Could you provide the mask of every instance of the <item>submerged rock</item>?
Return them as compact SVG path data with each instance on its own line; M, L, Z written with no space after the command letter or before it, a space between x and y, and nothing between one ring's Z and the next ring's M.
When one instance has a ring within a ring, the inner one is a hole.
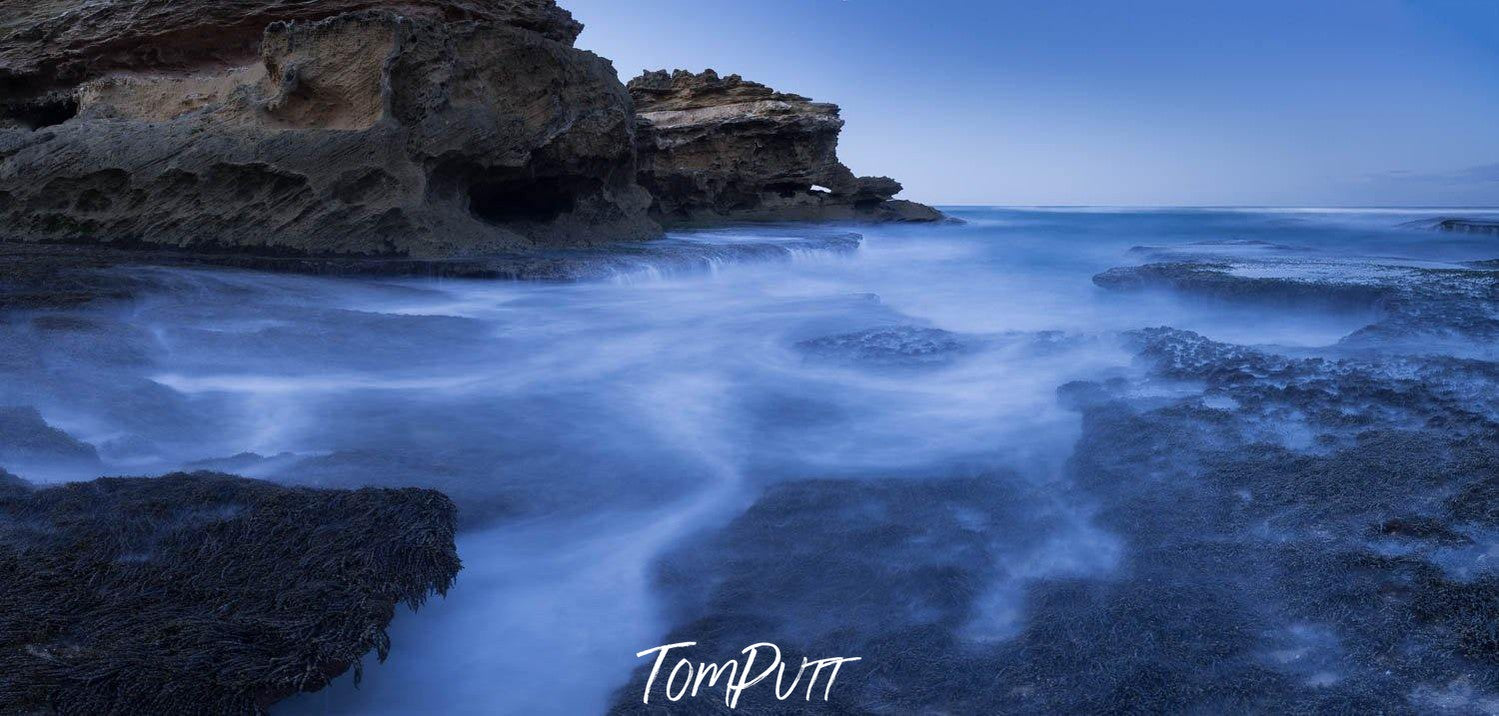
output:
M1197 260L1180 260L1111 269L1093 277L1095 285L1117 291L1163 289L1216 299L1298 308L1311 306L1344 310L1370 310L1378 314L1373 323L1344 339L1344 344L1389 347L1431 340L1490 341L1499 337L1499 317L1492 308L1499 295L1499 269L1482 264L1459 265L1406 262L1385 259L1205 257Z
M918 477L907 479L826 479L772 486L741 516L664 557L657 573L674 625L660 643L699 642L697 660L723 663L751 643L770 642L781 648L788 664L779 688L791 697L777 701L771 679L745 692L736 712L725 708L722 685L669 705L670 714L797 713L813 708L833 713L994 713L997 705L992 646L1014 628L1008 601L1021 601L1028 582L1047 573L1057 544L1070 535L1068 522L1019 486L1013 475L1001 473L972 477ZM665 671L654 681L649 705L641 704L650 666L643 662L616 696L610 714L663 714ZM826 671L814 683L811 668L797 673L802 658L860 657L842 668L830 690ZM1075 559L1064 569L1074 574L1108 570L1106 548Z
M1110 580L1049 584L1033 593L1027 630L1000 669L1012 683L1033 684L1013 706L989 712L1250 711L1406 710L1414 692L1468 678L1490 685L1499 674L1499 643L1492 640L1492 621L1499 613L1499 575L1491 561L1493 523L1477 522L1492 502L1492 468L1499 455L1499 364L1435 356L1376 356L1345 360L1298 356L1216 342L1189 332L1160 327L1128 335L1146 373L1140 384L1096 383L1090 390L1112 398L1068 402L1082 415L1082 434L1068 468L1079 497L1098 505L1097 520L1129 544L1124 567ZM1162 380L1200 384L1203 395L1164 397L1150 386ZM1478 495L1469 503L1450 495Z
M9 713L261 713L275 701L301 691L315 691L351 667L359 674L362 658L373 650L382 661L391 647L386 631L399 603L418 608L432 593L445 594L461 567L453 545L455 508L441 493L419 489L330 491L290 488L214 473L193 473L154 478L109 478L33 491L0 491L0 710Z
M1458 219L1446 219L1439 222L1436 227L1438 230L1452 232L1490 235L1499 237L1499 221L1485 221Z
M1434 220L1424 220L1406 223L1401 227L1441 231L1447 232L1499 236L1499 221L1487 219L1442 218Z
M122 262L139 260L138 256L120 256L121 252L100 251L90 247L42 245L7 242L0 242L0 309L68 308L98 300L124 300L136 295L149 286L138 279L105 270Z
M128 269L150 267L226 268L335 276L397 276L548 281L570 281L607 279L641 273L673 274L712 271L727 263L741 261L785 261L805 255L845 255L856 251L862 242L860 234L816 227L794 227L783 236L757 237L753 240L716 241L713 232L687 234L651 241L617 243L603 246L502 251L478 257L434 259L328 256L306 257L272 256L251 253L169 250L126 250L101 246L0 242L0 308L39 309L68 308L96 301L125 301L144 295L182 289L166 272Z
M1129 249L1130 254L1143 257L1149 262L1192 261L1210 261L1219 259L1271 257L1310 251L1306 248L1260 240L1238 239L1200 241L1177 245L1153 246L1136 246Z
M796 673L800 657L861 656L841 672L826 709L842 713L1222 713L1421 712L1415 694L1465 680L1491 686L1499 675L1499 644L1491 636L1499 608L1499 568L1491 562L1499 497L1492 475L1499 453L1499 363L1436 356L1383 356L1336 359L1226 344L1184 331L1158 327L1124 336L1139 363L1129 375L1066 384L1059 394L1081 416L1075 453L1040 485L1011 475L815 481L771 485L744 514L663 556L658 576L671 626L658 643L698 642L693 660L722 663L751 642L776 642L790 661L781 689L799 680L793 700L777 701L769 688L746 691L741 711L776 714L803 703L808 673ZM612 704L616 713L728 713L717 691L667 704L659 674L648 707L640 704L651 666L644 659ZM1053 511L1058 503L1079 507L1080 514Z
M99 457L95 448L48 424L34 407L25 406L21 407L0 407L0 461L9 464L29 464L59 462L90 465L99 463Z
M412 3L347 0L326 3L244 0L203 5L132 0L102 4L71 0L48 0L40 6L12 7L0 28L0 215L0 238L184 247L199 250L228 247L291 255L351 254L429 258L656 236L660 227L646 216L650 198L635 182L634 119L629 96L606 60L571 46L581 26L550 0L418 0Z
M955 334L941 329L909 326L899 326L873 329L801 341L795 344L796 348L810 358L826 361L842 362L891 367L912 367L940 365L951 361L966 350L968 345Z
M1103 288L1114 290L1168 289L1216 299L1247 301L1279 305L1304 305L1308 302L1325 307L1344 308L1370 308L1391 294L1394 281L1362 280L1353 273L1353 267L1342 264L1319 264L1302 262L1234 260L1215 258L1196 261L1188 260L1112 268L1094 277L1094 283Z
M648 72L628 83L639 117L640 182L655 196L654 214L669 225L712 223L726 221L940 221L947 217L927 206L892 198L903 189L897 181L884 177L857 177L836 158L837 140L844 123L837 106L786 93L732 75L721 77L711 69L698 74L679 70Z

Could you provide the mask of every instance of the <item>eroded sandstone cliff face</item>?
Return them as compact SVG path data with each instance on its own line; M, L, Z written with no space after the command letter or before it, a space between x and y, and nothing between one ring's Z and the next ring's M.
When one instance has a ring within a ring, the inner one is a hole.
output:
M722 78L712 70L696 74L680 70L648 72L627 84L641 121L637 130L641 183L654 195L653 213L667 224L698 224L737 220L886 221L936 221L945 217L929 207L892 198L903 189L897 181L884 177L856 177L837 157L838 136L844 124L837 106L786 93L731 75Z
M655 237L664 223L678 225L754 220L867 221L941 219L940 212L892 198L902 187L891 178L856 178L838 159L839 109L729 75L651 72L624 87L607 60L572 46L583 26L550 0L218 0L0 0L0 241L152 246L203 254L248 253L287 257L382 256L424 260L478 257Z
M581 26L550 0L337 0L317 3L291 0L165 1L0 0L0 232L8 239L156 244L200 250L230 248L289 254L343 254L447 257L655 236L660 227L645 214L651 199L635 180L633 107L608 61L571 46Z

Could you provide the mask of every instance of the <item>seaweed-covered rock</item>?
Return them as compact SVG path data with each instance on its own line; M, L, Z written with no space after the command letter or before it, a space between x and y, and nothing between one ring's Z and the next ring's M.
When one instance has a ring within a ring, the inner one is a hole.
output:
M0 238L255 251L263 254L439 257L658 236L660 229L646 214L650 196L636 183L631 100L608 61L571 46L581 26L550 0L341 0L323 3L251 0L202 4L145 0L113 2L3 0L0 39Z
M213 472L146 478L109 478L26 492L0 492L0 712L261 714L273 702L297 692L317 690L351 667L358 674L363 656L373 651L383 660L391 645L385 630L400 603L416 609L433 593L445 594L461 567L453 544L455 508L441 493L420 489L328 491L283 487Z
M653 193L655 215L668 224L697 224L729 221L940 221L947 217L928 206L892 199L903 187L889 177L857 177L836 158L837 138L844 124L835 105L777 91L734 74L722 78L711 69L698 74L679 70L647 72L627 84L639 115L640 183Z
M1216 342L1185 331L1161 328L1129 335L1146 375L1138 380L1092 384L1090 400L1068 400L1082 415L1083 431L1068 470L1081 495L1099 506L1097 520L1127 543L1125 566L1112 581L1049 584L1033 593L1028 628L999 667L1008 684L1022 684L1029 710L1053 712L1139 711L1424 712L1420 696L1471 679L1478 699L1492 698L1499 674L1499 644L1491 636L1499 585L1491 560L1493 516L1485 510L1499 447L1499 364L1443 357L1366 355L1356 360L1298 356ZM1163 396L1151 386L1162 379L1197 382L1203 394Z

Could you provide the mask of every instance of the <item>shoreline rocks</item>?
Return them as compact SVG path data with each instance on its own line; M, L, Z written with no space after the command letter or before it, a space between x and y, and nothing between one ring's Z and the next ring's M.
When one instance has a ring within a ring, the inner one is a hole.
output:
M1410 228L1455 233L1499 236L1499 220L1487 220L1460 218L1439 218L1434 220L1425 220L1410 222L1402 224L1402 228Z
M562 282L606 279L636 272L686 273L713 270L726 261L787 261L802 253L848 254L860 248L862 236L833 227L795 227L794 236L749 242L713 243L686 236L598 246L510 251L479 257L422 259L402 257L317 256L270 256L249 252L205 252L139 247L128 249L98 245L0 242L0 311L68 308L98 301L127 301L152 291L169 290L154 273L130 269L148 267L231 269L330 276L449 278Z
M12 22L10 38L42 38L11 45L0 69L15 98L7 107L11 129L0 130L0 210L8 239L165 246L200 251L231 249L283 256L357 255L435 258L658 236L661 229L644 214L651 199L634 181L633 110L608 61L570 45L580 26L550 1L430 2L399 8L370 3L318 4L318 18L305 3L247 2L210 12L133 0L96 10L89 4L55 2L61 16L36 23ZM41 108L67 92L77 116L46 117ZM228 44L224 55L194 45L217 36ZM256 54L245 56L246 44L259 44Z
M316 691L347 670L361 673L363 657L372 651L383 661L391 645L386 629L401 603L416 609L432 594L446 594L461 567L454 546L455 507L436 491L417 489L318 490L286 487L215 473L204 472L149 478L114 478L36 489L0 473L0 663L0 711L23 713L263 713L274 702L301 691Z
M660 238L663 226L758 221L936 221L945 217L926 206L892 199L900 184L885 177L856 178L837 159L838 109L729 76L656 73L623 86L609 61L572 45L583 26L551 0L340 0L318 4L281 0L234 0L205 7L137 0L99 4L73 0L45 0L0 22L0 239L300 258L339 256L443 260Z
M638 114L639 182L653 195L652 215L668 226L689 226L740 221L940 221L947 217L928 206L892 199L903 187L889 177L856 177L836 156L838 136L844 125L838 106L779 91L732 74L722 78L711 69L697 74L680 70L647 72L627 84Z
M1115 292L1162 290L1203 298L1252 305L1326 309L1369 313L1369 324L1339 341L1341 345L1430 350L1432 345L1450 342L1489 342L1499 335L1499 322L1489 309L1499 288L1499 270L1482 264L1433 266L1388 259L1317 256L1288 257L1200 257L1113 268L1093 277L1094 285Z

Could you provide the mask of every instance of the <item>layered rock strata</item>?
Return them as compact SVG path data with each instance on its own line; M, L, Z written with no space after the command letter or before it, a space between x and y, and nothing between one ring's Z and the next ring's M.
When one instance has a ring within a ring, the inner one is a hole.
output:
M204 250L230 248L291 255L343 254L442 257L656 236L660 228L645 215L650 198L634 181L632 104L608 61L571 46L581 26L549 0L423 0L398 6L377 2L310 3L268 0L209 3L128 1L104 4L52 1L42 7L10 0L0 46L0 210L6 239L149 244Z
M648 72L627 83L641 121L637 129L640 183L654 196L653 213L667 225L696 225L735 221L935 221L944 218L940 212L913 202L892 199L903 187L887 177L858 177L837 158L838 137L844 125L838 106L775 90L732 74L723 78L711 70L696 74L680 70Z
M943 218L931 208L893 199L902 186L887 177L855 177L835 155L842 120L836 107L715 73L649 73L624 88L607 60L572 46L582 26L551 0L337 0L315 4L290 0L162 1L0 0L0 240L182 249L201 254L231 251L290 257L371 256L429 259L482 256L657 237L663 221L674 225L760 220L927 221Z

